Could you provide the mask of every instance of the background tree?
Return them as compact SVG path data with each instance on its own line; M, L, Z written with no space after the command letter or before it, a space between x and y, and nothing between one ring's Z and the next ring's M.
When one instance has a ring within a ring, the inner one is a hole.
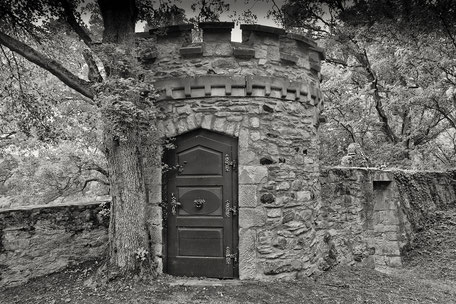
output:
M136 22L145 16L145 10L151 4L146 1L109 1L101 0L95 5L83 7L80 1L53 0L31 1L12 1L2 0L0 6L0 45L42 68L59 79L63 84L85 96L89 103L98 106L93 117L101 117L103 124L103 151L108 163L108 171L112 202L110 233L110 265L119 267L123 271L153 271L152 260L149 253L149 238L146 220L146 188L144 178L144 163L153 161L160 158L147 152L153 153L156 143L153 132L153 89L141 80L141 69L136 58L137 51L134 46L134 30ZM49 28L56 20L67 27L85 44L85 48L78 57L86 62L89 68L88 79L81 78L72 66L66 60L56 61L63 56L51 56L57 41L50 34ZM103 32L101 44L93 40L81 18L84 9L90 10L90 14L99 14L103 22ZM143 249L146 253L146 260L142 261L135 258L135 251ZM31 97L26 103L29 107L37 104L37 100ZM146 150L142 147L152 147Z
M85 117L89 126L94 119L101 126L96 128L95 139L101 132L103 154L106 160L107 170L98 163L90 163L80 155L65 154L65 159L73 161L71 169L64 172L60 166L50 166L56 159L58 152L48 149L37 157L31 157L16 170L17 179L31 172L39 176L46 176L46 182L57 181L47 187L54 188L56 195L86 187L87 183L96 180L103 184L109 184L112 199L109 235L109 269L117 268L124 273L154 273L155 267L150 249L152 244L147 219L147 195L146 170L160 162L159 143L154 124L155 111L153 105L155 93L150 84L143 82L144 72L138 60L144 52L153 51L154 45L149 41L136 42L134 32L137 21L144 21L154 26L170 18L172 23L184 20L183 11L171 2L159 1L158 5L151 0L100 0L92 2L61 0L16 1L0 0L0 45L6 52L5 57L22 58L44 70L53 83L57 78L65 87L57 99L69 101L62 110L66 114L62 117L55 104L47 103L42 104L36 96L27 96L29 90L17 90L18 79L11 81L15 89L11 91L19 96L9 98L11 106L16 107L18 97L22 98L27 109L37 107L41 121L61 131L63 125L53 124L57 119L63 118L69 122ZM205 16L216 18L225 7L221 1L202 1L200 6L194 6ZM2 139L9 140L15 134L22 118L17 116L5 125ZM48 136L50 141L71 139L70 132L56 132L56 136ZM21 132L28 136L39 133L35 126L41 123L35 119L31 125L34 133ZM90 111L76 111L82 100L90 107ZM87 76L81 74L82 65L87 66ZM61 149L68 151L72 147L61 145ZM60 47L61 40L70 51ZM67 94L79 97L66 98ZM64 37L57 35L59 29ZM22 76L21 70L16 76Z
M323 127L323 147L331 151L330 157L323 160L328 164L336 164L349 142L359 142L375 165L430 167L454 164L452 138L455 130L453 125L454 103L455 39L455 1L411 1L405 0L385 1L286 1L282 8L275 11L275 15L286 26L316 38L323 39L328 58L322 70L324 77L322 86L325 94L329 123Z

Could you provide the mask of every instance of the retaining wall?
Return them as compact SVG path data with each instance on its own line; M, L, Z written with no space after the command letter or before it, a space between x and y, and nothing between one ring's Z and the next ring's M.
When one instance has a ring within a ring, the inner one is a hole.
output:
M23 283L33 278L59 271L72 264L102 258L108 242L109 205L101 206L98 202L93 204L48 206L35 206L27 208L8 209L0 210L0 287L13 286Z

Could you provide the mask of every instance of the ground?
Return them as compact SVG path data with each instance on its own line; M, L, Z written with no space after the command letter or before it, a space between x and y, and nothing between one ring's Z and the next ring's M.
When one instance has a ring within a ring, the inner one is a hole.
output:
M390 274L384 274L368 268L352 266L338 266L318 276L289 282L279 281L271 282L200 280L187 280L164 275L153 281L128 280L116 281L95 289L84 284L91 273L98 266L93 263L88 263L70 268L63 272L36 279L24 285L0 291L0 303L54 304L63 303L119 304L128 303L140 304L145 303L323 303L402 303L456 303L456 210L447 210L430 219L424 229L420 231L405 257L405 267ZM194 286L182 286L184 282Z

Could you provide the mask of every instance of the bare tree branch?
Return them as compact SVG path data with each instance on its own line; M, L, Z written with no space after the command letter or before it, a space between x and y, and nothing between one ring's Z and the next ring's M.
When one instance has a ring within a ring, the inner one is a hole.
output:
M87 49L83 51L83 56L88 66L89 71L88 72L88 79L93 82L100 82L104 81L94 59L91 52Z
M92 99L94 98L94 94L90 86L90 83L76 76L56 61L48 58L34 49L18 40L4 33L0 32L0 43L7 47L11 50L19 54L28 60L48 71L55 76L65 84L75 90L87 97Z
M80 24L77 20L74 13L74 9L68 0L60 0L60 2L64 10L65 14L66 20L73 30L88 47L91 48L93 42L91 38L85 30Z
M98 178L92 178L90 179L89 179L85 181L83 186L81 190L82 192L85 189L90 182L98 182L107 186L111 185L109 183Z
M103 168L96 164L92 163L92 164L87 165L83 168L86 170L93 170L98 172L102 174L107 178L109 178L109 172Z
M0 140L7 140L12 138L17 132L15 131L11 131L11 132L4 134L0 134Z

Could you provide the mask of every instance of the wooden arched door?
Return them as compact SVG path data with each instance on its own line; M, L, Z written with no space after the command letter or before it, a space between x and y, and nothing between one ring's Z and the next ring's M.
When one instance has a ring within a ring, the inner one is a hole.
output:
M168 150L163 161L171 168L165 175L164 185L165 209L165 271L170 274L181 276L198 276L221 278L233 278L238 276L237 249L238 236L237 201L237 174L236 169L237 147L237 140L231 137L200 129L177 137L175 143L175 149Z

